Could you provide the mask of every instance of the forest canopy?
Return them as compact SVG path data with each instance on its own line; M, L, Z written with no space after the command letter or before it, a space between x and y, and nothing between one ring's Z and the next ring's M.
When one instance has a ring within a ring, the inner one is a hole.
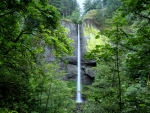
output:
M150 1L146 0L85 0L83 4L84 11L81 17L79 5L78 5L77 0L1 0L0 5L0 101L0 112L3 113L73 113L77 111L85 113L150 113ZM75 91L74 82L66 81L59 79L68 74L60 69L58 62L67 56L72 54L73 49L71 45L72 40L66 36L65 30L60 23L61 19L65 19L74 23L77 24L84 22L84 17L88 18L87 14L91 14L92 11L92 22L99 26L98 32L95 38L103 41L102 35L108 38L106 44L97 45L87 52L85 56L88 59L93 59L97 62L97 66L94 68L95 78L93 84L86 87L84 84L82 93L86 101L81 104L76 104L74 99ZM48 63L43 60L43 55L46 47L50 48L52 53L55 57L57 61Z
M59 83L59 81L54 79L53 74L58 75L64 75L62 71L58 74L57 68L58 68L55 64L51 65L46 64L42 62L42 58L41 54L43 54L45 45L49 47L53 50L53 54L58 58L66 55L71 54L72 48L70 45L71 40L66 37L64 28L60 24L60 14L54 6L50 5L44 0L2 0L0 3L0 101L0 108L1 106L0 112L9 112L9 110L15 110L20 113L39 112L43 112L43 111L47 112L51 107L49 102L50 89L53 90L51 86L55 82ZM45 72L48 68L52 71ZM59 108L58 111L65 108ZM58 84L55 89L59 88ZM68 90L67 88L62 91ZM66 84L64 83L64 89ZM51 81L49 85L49 83L50 79ZM66 95L66 93L63 94Z
M87 53L87 58L93 59L93 58L97 60L98 64L96 70L95 82L91 86L87 87L90 89L84 94L88 94L89 105L88 103L85 108L88 107L87 113L100 111L104 112L121 113L128 113L132 112L141 113L150 113L149 103L150 105L149 94L150 96L149 89L149 79L150 69L149 65L150 55L150 23L150 15L149 17L150 9L150 2L142 0L107 0L99 1L101 8L93 7L95 0L93 0L89 6L93 9L97 11L96 17L94 21L100 24L100 31L95 38L102 40L101 35L108 37L108 42L104 45L97 45L93 51ZM85 0L84 6L88 9L84 11L89 10L86 4L89 4L88 0ZM97 105L96 109L92 108Z

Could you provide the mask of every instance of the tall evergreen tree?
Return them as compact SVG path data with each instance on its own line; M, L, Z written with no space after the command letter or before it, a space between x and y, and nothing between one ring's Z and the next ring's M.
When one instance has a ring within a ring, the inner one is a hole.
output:
M74 12L78 5L76 0L49 0L49 3L57 8L60 13L62 17L66 17L69 16Z

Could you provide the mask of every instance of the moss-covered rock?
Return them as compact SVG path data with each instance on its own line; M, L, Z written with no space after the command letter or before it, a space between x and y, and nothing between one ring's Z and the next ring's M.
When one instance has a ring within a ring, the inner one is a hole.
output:
M90 24L86 23L84 26L84 35L86 39L87 43L86 47L87 51L88 52L96 48L94 47L97 45L104 45L106 43L107 39L105 36L101 35L100 34L100 38L96 39L95 37L97 36L98 32L100 32L100 30L93 25L92 26L90 22Z

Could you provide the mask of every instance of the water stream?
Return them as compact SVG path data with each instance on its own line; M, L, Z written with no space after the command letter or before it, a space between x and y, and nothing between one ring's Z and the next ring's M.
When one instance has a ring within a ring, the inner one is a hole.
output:
M78 54L77 63L77 73L78 71L77 80L77 94L76 101L77 103L81 103L82 102L81 89L81 55L80 42L80 26L78 23L78 48L77 53L78 51L77 56Z

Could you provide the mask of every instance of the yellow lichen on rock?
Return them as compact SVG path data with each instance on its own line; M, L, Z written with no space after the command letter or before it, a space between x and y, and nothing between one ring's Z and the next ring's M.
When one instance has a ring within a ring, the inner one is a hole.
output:
M84 35L87 39L87 46L86 47L87 51L91 51L91 50L95 49L96 45L104 45L106 43L107 39L105 36L101 35L100 34L100 38L96 39L95 37L96 37L99 31L99 30L91 25L85 24L84 29Z

